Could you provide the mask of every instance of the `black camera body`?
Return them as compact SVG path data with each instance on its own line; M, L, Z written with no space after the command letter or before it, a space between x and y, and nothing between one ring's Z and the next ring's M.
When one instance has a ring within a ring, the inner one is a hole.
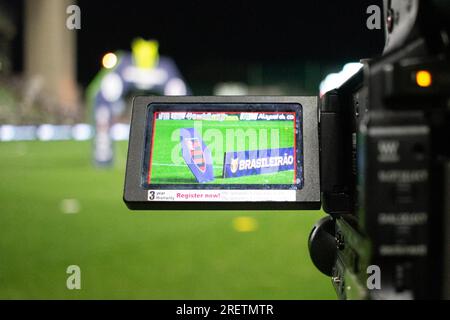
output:
M410 33L401 37L404 42L395 47L391 42L388 52L378 59L364 62L364 67L341 87L325 94L321 100L320 142L321 146L321 185L323 209L331 216L319 222L311 233L310 242L311 257L320 270L331 277L338 296L342 298L402 299L429 299L450 298L449 272L450 268L450 146L447 140L450 136L450 69L447 33L448 25L437 18L444 13L436 11L440 6L412 0L407 7L406 2L395 7L385 4L387 22L395 16L410 17L414 11ZM386 31L391 34L395 29L395 24Z

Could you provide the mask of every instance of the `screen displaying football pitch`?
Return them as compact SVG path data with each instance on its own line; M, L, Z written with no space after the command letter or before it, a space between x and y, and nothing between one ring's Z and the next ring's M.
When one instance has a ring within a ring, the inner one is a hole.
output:
M300 111L258 112L204 111L193 112L176 111L172 112L149 112L148 123L146 156L143 176L144 186L167 185L203 185L203 189L209 185L252 185L257 188L268 189L272 186L287 186L301 188L303 172L302 167L301 132L301 118Z

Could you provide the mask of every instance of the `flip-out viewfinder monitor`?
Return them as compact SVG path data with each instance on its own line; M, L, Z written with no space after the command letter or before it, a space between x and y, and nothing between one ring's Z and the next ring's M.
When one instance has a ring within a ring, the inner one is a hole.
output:
M134 98L124 196L124 200L130 209L194 209L215 209L219 210L236 209L295 209L318 208L320 203L317 102L316 97L138 97Z

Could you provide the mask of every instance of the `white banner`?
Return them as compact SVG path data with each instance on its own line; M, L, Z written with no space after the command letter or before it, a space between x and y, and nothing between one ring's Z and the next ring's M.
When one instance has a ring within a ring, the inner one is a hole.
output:
M180 201L189 202L256 202L268 201L285 202L296 202L296 190L275 190L270 190L148 190L148 201L161 201L176 202Z

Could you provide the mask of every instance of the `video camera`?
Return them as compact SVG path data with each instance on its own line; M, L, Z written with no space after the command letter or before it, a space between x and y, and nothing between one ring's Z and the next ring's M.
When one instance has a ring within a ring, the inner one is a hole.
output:
M316 97L138 97L134 98L124 195L124 200L130 209L161 210L171 209L192 210L298 210L323 208L329 215L318 222L310 233L309 248L312 261L319 270L330 277L339 297L345 299L429 299L450 298L450 150L450 98L449 29L450 5L443 1L411 1L384 1L386 47L382 57L364 61L362 69L338 88L323 95L319 102Z

